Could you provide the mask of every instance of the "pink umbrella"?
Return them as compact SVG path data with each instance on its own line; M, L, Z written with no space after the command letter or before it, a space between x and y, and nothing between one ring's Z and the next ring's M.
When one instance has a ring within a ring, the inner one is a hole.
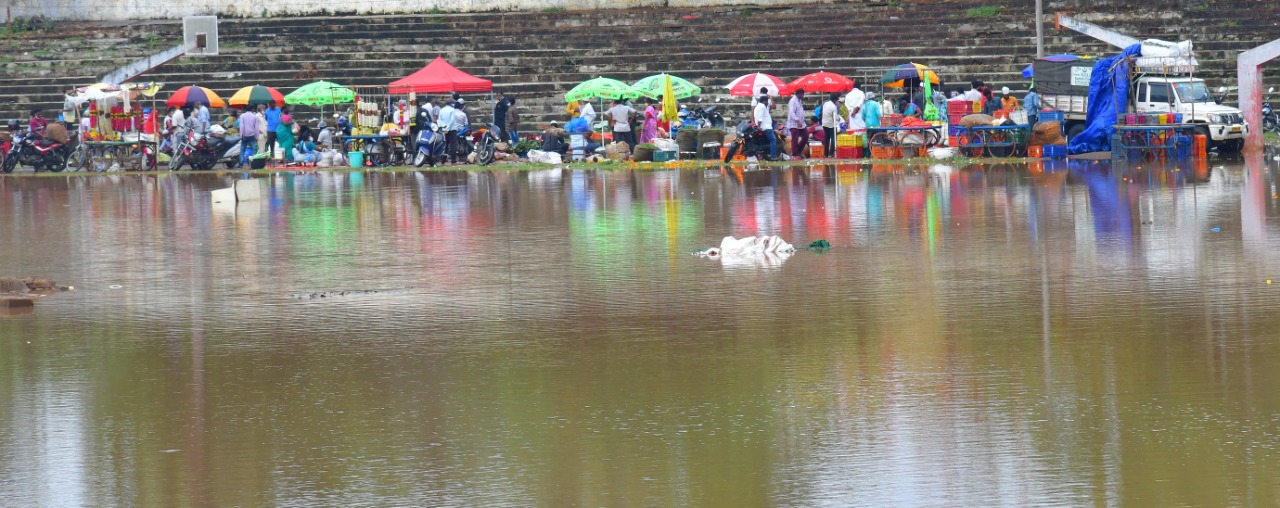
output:
M792 91L799 89L803 89L806 93L821 92L846 92L852 90L853 86L853 81L848 78L841 75L825 71L821 71L803 76L786 85L786 89L788 94Z
M780 79L771 75L757 72L739 77L726 86L731 96L755 96L763 86L770 96L777 96L785 93L786 84Z

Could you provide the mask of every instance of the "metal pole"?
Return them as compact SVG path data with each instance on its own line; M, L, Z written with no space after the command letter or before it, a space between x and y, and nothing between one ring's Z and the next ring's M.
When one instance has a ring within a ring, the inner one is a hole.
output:
M1043 17L1042 0L1035 0L1035 20L1036 32L1037 54L1037 58L1044 58Z

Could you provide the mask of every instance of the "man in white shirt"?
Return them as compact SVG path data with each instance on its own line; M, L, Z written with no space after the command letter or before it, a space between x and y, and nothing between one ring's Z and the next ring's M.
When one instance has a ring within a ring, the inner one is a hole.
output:
M450 160L450 164L457 164L457 152L458 132L453 128L456 109L452 101L447 101L437 116L437 124L446 129L446 152Z
M762 130L769 141L770 153L771 158L777 158L777 139L776 134L773 129L773 122L770 115L768 106L769 100L768 95L763 95L759 97L753 113L753 119L756 125Z
M980 102L983 100L983 96L979 88L984 84L978 80L971 81L972 88L964 93L964 100L972 102Z
M828 101L823 104L821 108L821 123L823 130L824 137L823 141L825 154L833 154L836 146L836 138L841 118L840 117L841 96L837 93L831 93Z
M846 97L844 103L848 111L848 123L849 129L853 134L858 135L865 133L866 129L866 124L862 117L862 109L866 100L865 93L860 88L857 82L854 82L853 88Z
M620 99L615 99L611 108L604 113L605 118L610 122L612 129L614 142L626 142L630 150L634 151L636 141L630 123L636 112L633 108L624 104Z

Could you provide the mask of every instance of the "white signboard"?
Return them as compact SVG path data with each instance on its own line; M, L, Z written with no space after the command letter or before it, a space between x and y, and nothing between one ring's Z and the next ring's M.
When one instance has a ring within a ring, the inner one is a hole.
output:
M1071 86L1077 86L1088 87L1090 83L1092 67L1078 66L1073 66L1071 69Z

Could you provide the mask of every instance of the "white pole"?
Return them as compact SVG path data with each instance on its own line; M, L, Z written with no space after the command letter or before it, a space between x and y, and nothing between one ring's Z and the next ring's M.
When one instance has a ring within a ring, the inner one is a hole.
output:
M1035 22L1036 30L1037 52L1037 58L1044 58L1043 25L1043 17L1042 0L1035 0Z

